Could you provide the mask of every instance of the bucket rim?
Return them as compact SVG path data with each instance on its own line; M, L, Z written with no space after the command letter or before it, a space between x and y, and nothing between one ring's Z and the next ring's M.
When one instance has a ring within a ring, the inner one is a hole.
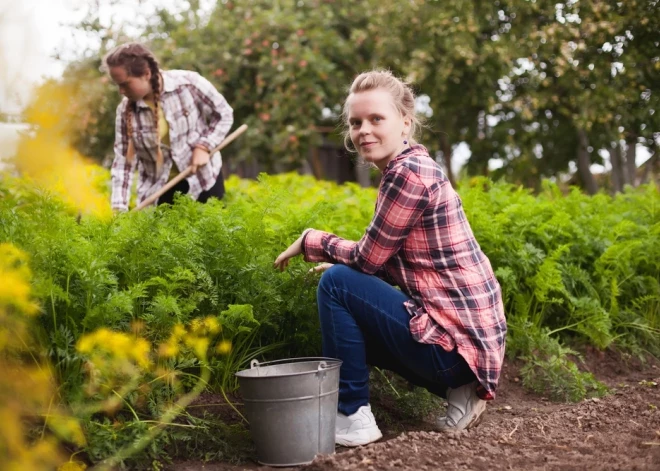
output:
M276 378L295 376L301 375L305 375L315 372L313 371L308 371L289 373L278 374L277 376L248 376L245 373L263 366L274 366L279 364L296 363L300 363L314 361L324 362L328 364L324 369L320 363L317 371L326 371L335 369L341 366L343 361L339 359L328 357L299 357L295 358L290 358L274 360L259 363L256 359L250 360L251 367L237 372L233 375L243 379L253 379Z

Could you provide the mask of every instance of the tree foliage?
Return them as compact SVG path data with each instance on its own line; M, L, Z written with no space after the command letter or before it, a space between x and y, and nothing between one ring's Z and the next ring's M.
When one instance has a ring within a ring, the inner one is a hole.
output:
M339 116L348 85L357 73L375 67L388 68L414 84L418 93L429 101L427 127L423 141L449 168L456 145L464 141L472 152L467 167L469 174L488 174L494 158L502 165L494 174L539 189L541 179L578 169L582 185L592 193L599 187L589 168L609 154L613 169L612 188L619 191L626 184L638 184L634 162L637 143L656 153L659 137L660 11L657 0L605 1L600 2L484 0L459 1L397 0L393 2L333 0L221 0L208 11L201 11L197 1L181 12L161 10L147 21L148 26L139 38L151 45L165 68L194 69L210 79L234 107L236 122L251 126L243 140L225 151L229 161L254 160L267 172L297 168L320 142L318 125L338 126L334 137L339 141ZM88 51L80 61L71 63L62 80L78 83L80 105L67 112L78 124L75 142L85 153L99 159L110 152L114 106L120 97L98 70L103 52L118 42L129 39L119 24L104 28L93 14L81 26L100 40L98 50Z

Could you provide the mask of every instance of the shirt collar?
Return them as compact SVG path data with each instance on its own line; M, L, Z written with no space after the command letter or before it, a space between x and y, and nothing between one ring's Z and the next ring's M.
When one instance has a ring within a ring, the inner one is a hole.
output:
M389 162L385 168L382 173L384 174L393 167L396 163L401 161L405 159L410 156L429 156L428 150L424 146L420 144L411 144L411 146L405 149L398 155Z
M163 79L163 92L171 92L175 90L176 89L176 85L175 80L171 77L169 75L166 71L161 71L161 75Z

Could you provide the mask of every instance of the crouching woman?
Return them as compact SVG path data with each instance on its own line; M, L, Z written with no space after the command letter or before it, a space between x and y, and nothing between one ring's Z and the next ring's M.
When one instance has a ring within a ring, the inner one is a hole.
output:
M436 428L441 431L469 429L479 423L488 401L494 399L503 361L507 328L499 284L488 260L475 239L458 196L441 168L430 156L426 148L413 140L419 124L414 109L414 96L410 87L385 70L360 74L352 84L344 108L347 138L363 159L377 166L382 175L374 216L361 239L355 243L323 231L308 229L274 261L275 267L283 271L291 258L301 254L307 262L325 262L320 269L332 264L322 275L318 289L318 299L323 355L341 359L339 402L336 430L336 443L346 446L359 446L378 440L382 436L369 405L369 364L394 371L411 382L447 399L447 415L437 419Z

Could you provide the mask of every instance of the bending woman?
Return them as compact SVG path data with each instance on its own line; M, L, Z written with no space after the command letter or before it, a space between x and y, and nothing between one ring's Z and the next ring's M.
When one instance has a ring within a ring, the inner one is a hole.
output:
M134 170L138 170L137 195L138 204L157 191L175 175L192 165L193 173L160 197L156 204L172 203L175 192L179 191L201 202L205 202L211 197L222 198L224 194L224 182L221 171L222 161L219 151L210 156L210 151L221 143L233 124L233 111L225 99L210 82L195 72L179 70L161 70L152 52L140 43L128 43L116 47L104 57L103 66L124 97L117 109L114 152L115 156L111 171L112 179L111 205L114 210L125 212L128 208Z

